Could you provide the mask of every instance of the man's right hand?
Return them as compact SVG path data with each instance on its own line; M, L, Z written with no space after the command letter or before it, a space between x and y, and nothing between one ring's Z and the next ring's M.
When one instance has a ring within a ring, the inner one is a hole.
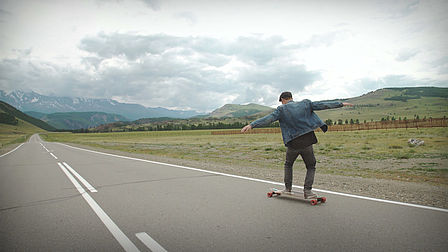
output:
M241 133L244 133L249 130L252 129L252 126L249 124L247 125L241 129Z

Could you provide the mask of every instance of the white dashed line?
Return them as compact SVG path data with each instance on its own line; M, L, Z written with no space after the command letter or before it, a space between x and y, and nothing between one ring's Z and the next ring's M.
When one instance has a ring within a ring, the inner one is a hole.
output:
M145 232L141 232L136 234L137 238L143 243L153 252L164 252L168 251L166 250Z
M113 221L101 208L94 200L82 187L64 166L60 163L58 163L59 166L82 196L90 206L114 237L119 243L125 251L140 251L132 242L120 229Z
M40 144L47 152L51 152L41 143Z
M91 192L98 192L93 186L78 173L71 167L65 162L63 162L64 166L74 175L78 178L78 180L82 182L87 189Z

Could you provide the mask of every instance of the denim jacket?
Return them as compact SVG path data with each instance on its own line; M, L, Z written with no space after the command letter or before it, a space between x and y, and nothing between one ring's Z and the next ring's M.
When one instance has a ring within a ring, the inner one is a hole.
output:
M278 106L277 109L270 114L251 123L252 128L268 125L273 122L278 120L280 124L284 145L295 138L310 132L320 127L325 133L329 127L313 112L316 110L320 110L338 108L344 105L340 102L312 102L306 99L299 102L290 101L286 104Z

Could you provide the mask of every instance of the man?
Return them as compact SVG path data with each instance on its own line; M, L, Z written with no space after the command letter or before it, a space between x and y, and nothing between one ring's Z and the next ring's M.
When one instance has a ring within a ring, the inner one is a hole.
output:
M314 154L312 145L318 142L314 133L314 129L321 128L325 133L329 127L313 112L316 110L320 110L336 108L347 106L352 106L354 104L337 102L312 102L306 99L299 102L294 102L292 96L291 92L283 92L280 96L279 100L282 104L272 113L249 124L242 128L241 132L243 133L253 128L259 127L264 125L268 125L273 122L279 120L283 141L287 148L286 155L286 160L284 166L284 174L285 192L291 192L292 188L292 177L293 173L292 166L300 153L307 169L304 186L304 196L306 199L318 197L312 191L312 187L314 180L316 160Z

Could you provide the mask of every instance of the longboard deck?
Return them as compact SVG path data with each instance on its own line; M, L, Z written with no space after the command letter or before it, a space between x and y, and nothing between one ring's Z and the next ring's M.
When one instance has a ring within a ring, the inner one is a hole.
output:
M323 197L319 197L307 199L304 198L304 193L298 191L284 192L281 190L275 188L271 188L271 189L267 194L268 198L275 197L281 197L295 199L308 202L312 205L316 205L319 203L325 203L327 198Z

